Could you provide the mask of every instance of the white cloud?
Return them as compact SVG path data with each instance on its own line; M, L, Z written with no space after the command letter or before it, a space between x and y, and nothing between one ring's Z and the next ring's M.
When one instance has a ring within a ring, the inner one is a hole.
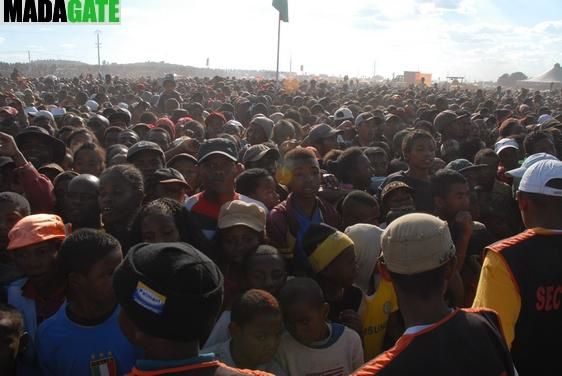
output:
M420 70L433 73L435 78L462 74L470 79L495 79L502 73L520 70L531 76L547 69L556 61L562 61L562 17L560 13L526 24L513 20L497 3L483 0L339 0L289 0L289 23L282 23L281 50L281 70L288 70L291 56L294 72L303 64L305 72L372 76L375 60L377 73L388 77L406 70ZM169 0L162 2L138 1L122 2L122 24L113 26L59 26L45 32L45 37L64 27L68 29L59 47L73 50L72 54L82 55L82 60L92 63L97 61L94 29L101 28L102 59L112 62L162 61L203 67L208 56L212 68L240 68L275 69L277 38L277 15L269 0L213 0L199 1ZM22 45L39 42L36 31ZM517 10L519 0L514 0L510 10ZM39 27L32 30L51 29Z

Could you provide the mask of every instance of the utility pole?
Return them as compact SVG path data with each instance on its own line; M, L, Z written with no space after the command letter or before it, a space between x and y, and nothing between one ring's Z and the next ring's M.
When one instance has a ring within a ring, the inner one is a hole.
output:
M30 50L27 51L28 55L28 65L29 75L31 76L32 71L31 60Z
M292 75L292 53L290 57L290 61L289 68L290 68L289 70Z
M278 27L278 31L277 50L276 69L276 88L279 89L279 66L280 46L281 26L281 15L279 12Z
M100 50L101 45L100 40L100 35L101 31L100 30L96 30L95 32L97 36L97 41L96 45L97 49L98 65L98 69L99 73L101 73L101 69Z

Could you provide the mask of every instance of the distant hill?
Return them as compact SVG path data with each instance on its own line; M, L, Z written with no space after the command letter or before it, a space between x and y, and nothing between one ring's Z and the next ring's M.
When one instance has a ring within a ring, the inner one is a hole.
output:
M200 68L163 62L148 62L121 64L114 63L102 65L102 74L108 74L131 78L143 76L148 77L162 77L167 73L174 73L180 76L202 77L225 76L248 77L261 77L271 79L275 78L275 71L247 70L239 70L235 69L231 70ZM59 60L37 60L30 63L10 63L0 62L0 74L5 76L10 75L14 68L17 68L20 73L27 77L32 77L43 76L52 74L61 77L72 77L82 74L98 74L98 65L92 65L77 61Z

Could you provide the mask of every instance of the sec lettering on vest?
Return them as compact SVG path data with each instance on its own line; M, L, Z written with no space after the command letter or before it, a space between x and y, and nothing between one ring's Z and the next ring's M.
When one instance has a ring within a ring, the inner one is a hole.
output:
M536 291L536 307L537 311L549 312L560 308L560 301L562 294L562 286L539 286Z

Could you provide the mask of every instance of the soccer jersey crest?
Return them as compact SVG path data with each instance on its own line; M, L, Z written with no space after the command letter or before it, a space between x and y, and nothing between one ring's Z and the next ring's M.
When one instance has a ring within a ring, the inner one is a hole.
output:
M91 358L90 363L91 376L117 376L117 369L116 365L115 360L111 352L106 353L108 354L100 353L98 358L96 354L92 354Z

